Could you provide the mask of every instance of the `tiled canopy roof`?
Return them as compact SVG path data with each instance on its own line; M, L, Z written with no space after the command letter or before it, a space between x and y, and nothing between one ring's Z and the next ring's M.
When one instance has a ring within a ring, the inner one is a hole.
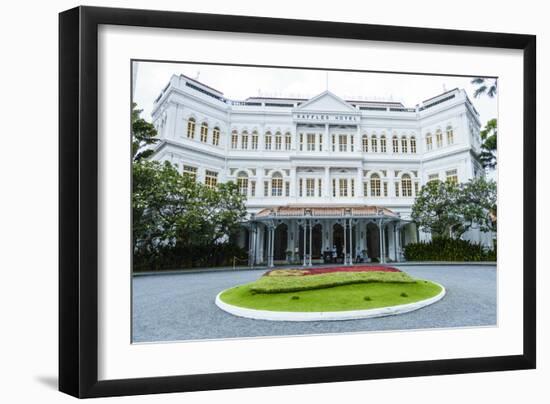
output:
M294 206L281 206L273 208L267 208L260 211L255 215L255 219L270 218L291 218L314 217L366 217L381 216L399 218L398 214L386 208L375 206L366 205L352 206L311 207L299 206Z

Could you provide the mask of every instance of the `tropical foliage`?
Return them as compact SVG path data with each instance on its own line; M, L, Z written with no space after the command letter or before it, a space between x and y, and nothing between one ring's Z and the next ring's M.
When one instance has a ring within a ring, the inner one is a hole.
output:
M482 231L496 231L496 182L488 181L481 177L470 179L467 183L457 184L450 181L443 182L439 181L430 181L421 189L412 208L412 217L419 228L428 232L435 236L454 238L458 238L471 228L478 228Z
M428 242L411 243L404 246L404 252L405 256L408 261L456 261L460 262L487 261L496 261L496 250L484 248L484 247L466 240L458 239L453 239L445 237L437 237Z
M157 142L156 131L152 125L139 117L141 111L136 109L135 104L132 113L132 180L133 262L134 270L148 270L189 267L199 265L227 265L233 257L243 258L247 254L232 242L241 222L245 215L244 197L240 195L236 185L232 182L209 187L197 181L193 177L181 174L177 166L167 162L152 161L148 159L152 152L149 146Z
M483 142L481 146L481 152L479 157L481 163L484 168L488 168L495 169L497 162L497 119L490 119L487 123L484 129L480 132L481 138Z
M149 147L159 141L155 138L158 133L153 125L140 117L142 110L137 109L137 103L132 103L131 120L132 142L132 159L135 161L149 157L153 154L153 149Z
M496 96L498 89L498 84L497 79L492 79L480 77L476 77L471 80L471 83L477 86L477 87L474 93L474 97L478 98L480 96L485 94L492 98Z
M497 150L497 119L492 119L487 122L485 127L481 132L481 136L483 143L481 147L481 152L479 157L481 163L484 168L495 169L497 162L496 154ZM474 97L478 98L482 95L486 95L491 98L493 98L497 95L498 89L498 84L497 79L492 79L477 77L472 79L471 83L477 86L476 90L474 92Z

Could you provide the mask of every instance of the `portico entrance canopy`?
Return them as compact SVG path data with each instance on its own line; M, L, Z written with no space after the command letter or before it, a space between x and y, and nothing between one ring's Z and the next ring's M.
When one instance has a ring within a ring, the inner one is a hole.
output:
M312 265L315 254L322 263L319 251L328 252L337 248L344 265L351 265L359 259L369 259L365 252L369 251L370 255L377 255L378 262L384 262L388 259L399 262L401 255L401 228L411 221L402 219L400 215L387 208L369 205L325 206L288 205L264 209L251 216L248 223L250 231L249 244L249 261L251 266L265 261L269 267L273 267L275 260L281 260L279 256L274 258L276 242L280 249L283 241L285 250L291 257L286 257L287 263L297 262L296 255L304 266ZM285 240L281 240L282 233L278 230L282 224L287 232L284 236Z

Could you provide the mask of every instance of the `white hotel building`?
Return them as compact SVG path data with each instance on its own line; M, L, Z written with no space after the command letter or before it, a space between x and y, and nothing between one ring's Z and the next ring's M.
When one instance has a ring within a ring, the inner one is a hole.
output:
M410 242L429 239L430 235L418 231L410 216L415 196L424 183L436 179L462 182L484 173L476 157L480 149L480 116L463 90L455 89L426 100L411 108L396 102L377 102L344 100L328 90L310 99L250 97L241 102L228 99L221 92L183 75L173 75L154 103L152 115L159 139L153 159L173 162L184 172L209 185L233 180L245 195L249 216L238 242L249 250L250 265L287 263L291 262L306 265L323 262L336 255L337 261L348 265L356 261L389 262L403 260L402 247ZM471 229L464 237L477 242L490 243L490 236Z

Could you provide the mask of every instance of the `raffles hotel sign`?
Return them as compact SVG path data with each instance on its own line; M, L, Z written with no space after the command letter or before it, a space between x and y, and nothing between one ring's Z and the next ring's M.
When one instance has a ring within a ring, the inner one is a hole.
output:
M293 114L293 119L298 122L317 123L337 123L341 124L352 123L360 123L360 115L357 113L314 113L298 112Z

